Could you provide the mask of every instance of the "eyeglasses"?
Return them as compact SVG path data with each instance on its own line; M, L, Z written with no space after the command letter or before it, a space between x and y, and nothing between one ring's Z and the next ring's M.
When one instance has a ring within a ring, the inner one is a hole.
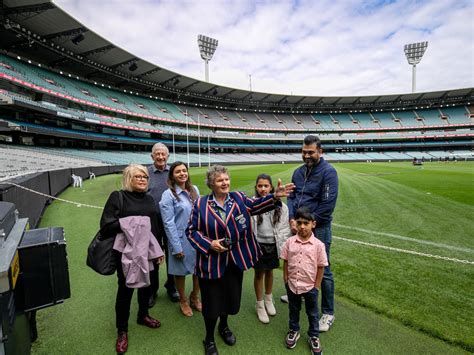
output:
M149 178L148 176L136 175L132 177L136 178L134 179L141 180L148 180Z

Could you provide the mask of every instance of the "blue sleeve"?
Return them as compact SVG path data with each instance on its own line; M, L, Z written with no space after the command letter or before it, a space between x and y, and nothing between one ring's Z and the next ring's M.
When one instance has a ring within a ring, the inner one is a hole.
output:
M294 206L295 201L296 197L296 190L298 186L297 183L295 176L298 169L294 171L291 182L294 184L295 184L295 189L287 198L287 203L289 214L288 212L289 218L289 220L294 219L294 215L296 212Z
M324 178L322 186L321 199L314 213L315 218L317 223L325 223L331 220L330 219L335 207L338 194L338 178L337 173L335 169L331 167L331 169L327 169L324 175Z
M168 238L168 241L171 253L174 255L182 252L183 250L178 233L178 230L176 226L175 220L174 201L174 197L169 189L163 193L162 198L159 204L163 223L166 234Z

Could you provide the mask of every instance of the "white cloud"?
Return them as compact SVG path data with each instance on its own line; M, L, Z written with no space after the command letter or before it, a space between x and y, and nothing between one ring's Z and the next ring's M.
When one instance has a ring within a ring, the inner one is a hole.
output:
M471 0L460 1L452 0L414 2L406 0L388 2L380 1L243 1L203 1L191 0L185 1L55 0L58 5L92 30L134 54L158 65L187 76L203 78L204 67L197 48L197 34L203 34L219 39L219 45L210 66L210 80L220 85L248 89L250 73L252 77L252 87L254 91L321 96L386 94L411 92L411 69L404 56L403 44L427 40L429 44L425 57L417 67L417 91L433 91L474 86L473 70L474 54L473 22L474 4Z

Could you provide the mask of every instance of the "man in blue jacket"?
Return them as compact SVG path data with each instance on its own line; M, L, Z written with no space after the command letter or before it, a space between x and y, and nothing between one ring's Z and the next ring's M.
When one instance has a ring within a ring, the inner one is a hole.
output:
M325 267L323 279L321 286L321 308L322 316L319 322L320 331L328 331L334 321L334 281L330 266L330 248L332 236L331 227L332 216L336 203L338 192L338 178L336 170L322 156L323 153L319 137L312 135L307 135L304 140L302 151L303 165L295 170L293 174L292 181L296 186L294 192L288 196L289 219L292 232L296 235L296 223L294 217L297 209L304 206L310 209L315 218L316 224L314 235L325 244L326 252L329 265Z

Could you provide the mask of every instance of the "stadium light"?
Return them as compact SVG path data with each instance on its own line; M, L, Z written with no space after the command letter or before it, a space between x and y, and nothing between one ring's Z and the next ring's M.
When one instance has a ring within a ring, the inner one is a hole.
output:
M409 64L412 65L412 92L414 93L416 90L416 65L419 64L428 46L428 42L422 42L407 44L404 46L405 55Z
M198 34L198 45L200 52L201 57L205 62L205 81L209 83L209 62L212 58L215 52L218 45L218 40L205 36L200 34L199 36Z

